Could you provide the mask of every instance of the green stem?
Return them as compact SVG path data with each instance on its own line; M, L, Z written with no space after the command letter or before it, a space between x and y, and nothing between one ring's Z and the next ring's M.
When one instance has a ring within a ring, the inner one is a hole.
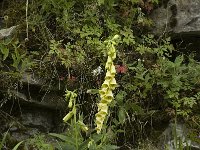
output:
M175 120L174 133L175 147L177 150L177 143L178 145L177 140L177 134L176 130L177 126L177 108L175 108Z
M75 138L76 150L80 149L79 148L78 143L78 138L77 127L77 123L76 112L76 108L74 108L75 112L74 113L74 118L75 132ZM74 107L76 107L76 100L74 100Z

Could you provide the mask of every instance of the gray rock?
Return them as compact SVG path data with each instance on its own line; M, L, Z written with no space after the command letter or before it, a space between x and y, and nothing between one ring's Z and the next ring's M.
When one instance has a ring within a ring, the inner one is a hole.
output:
M38 108L46 108L54 110L63 110L67 109L67 104L64 98L60 96L54 92L45 93L44 96L39 99L33 98L35 97L27 98L28 96L23 93L22 93L18 91L12 90L11 89L10 94L15 98L13 99L17 101L18 104L18 102L23 105L30 106Z
M175 125L174 123L170 123L168 127L166 129L162 134L159 139L158 149L159 148L161 150L166 150L164 149L173 150L182 149L179 147L186 148L184 149L190 148L191 150L195 149L196 150L200 150L200 145L198 143L191 141L193 140L188 139L188 133L189 129L186 127L184 123L178 123Z
M25 126L30 128L37 129L40 131L45 132L49 132L53 127L53 114L49 111L47 111L34 109L33 110L29 110L23 113L22 112L21 119L21 123Z
M10 36L15 30L17 26L12 26L12 27L4 29L1 29L0 32L0 39L2 39Z
M66 110L68 105L67 104L67 103L64 97L62 97L53 92L52 93L48 93L42 97L41 102L41 104L48 104L48 106L54 108L52 109L62 110Z
M34 75L34 73L25 72L22 76L22 77L20 81L27 84L39 86L43 86L44 85L46 81L45 80L38 77L39 76Z
M49 81L43 77L43 78L35 74L33 73L35 72L24 72L21 79L20 78L20 82L22 82L24 84L33 86L38 87L40 87L40 91L47 91L45 90L52 91L59 91L64 89L65 87L62 85L57 81L55 81L59 83L55 85L54 83L54 85L50 82L53 82L53 80L51 81Z
M185 34L200 35L200 1L198 0L169 0L169 1L166 8L163 6L153 11L153 13L151 15L152 20L155 22L155 27L153 30L154 33L159 35L167 32L171 32L177 34Z

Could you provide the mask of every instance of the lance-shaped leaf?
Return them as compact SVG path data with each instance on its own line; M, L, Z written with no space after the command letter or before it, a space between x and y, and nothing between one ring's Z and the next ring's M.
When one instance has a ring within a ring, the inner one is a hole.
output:
M81 121L79 119L78 123L82 131L87 132L88 131L88 127Z

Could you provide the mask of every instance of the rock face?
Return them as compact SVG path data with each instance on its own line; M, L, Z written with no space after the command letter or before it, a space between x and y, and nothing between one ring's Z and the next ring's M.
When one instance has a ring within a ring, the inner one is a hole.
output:
M0 32L0 39L2 39L6 37L8 37L13 33L17 26L12 26L12 27L4 29L1 29Z
M67 104L64 98L63 89L59 90L55 87L49 87L50 83L38 77L25 73L21 80L22 85L17 88L17 90L9 90L10 99L2 98L1 96L3 92L6 93L6 91L0 91L0 102L3 104L0 108L0 133L4 133L9 130L9 133L13 141L20 141L28 138L40 133L44 133L55 132L60 131L60 126L62 123L62 117L64 116L64 112L67 108ZM1 100L6 101L2 103Z
M181 149L182 146L182 150L183 149L200 150L200 145L193 141L188 138L189 130L186 126L186 125L182 123L178 123L175 125L174 123L170 123L166 129L162 134L158 143L159 143L158 146L159 149L162 150L168 149L169 150L174 150ZM200 138L198 137L193 137L196 138ZM176 134L176 139L175 137Z
M169 33L170 32L176 34L183 34L200 35L200 0L169 0L166 6L162 6L159 8L153 11L151 15L152 20L155 22L155 27L153 31L154 33L159 34L159 35L167 32Z
M184 54L188 56L192 53L195 53L194 58L198 61L200 61L200 50L199 52L200 45L199 41L200 37L200 0L167 0L165 5L161 6L161 7L154 10L150 16L154 23L154 26L152 30L153 34L160 36L166 33L168 33L171 35L172 41L177 53ZM186 124L182 123L178 123L175 125L174 123L170 123L166 129L162 134L159 139L158 146L157 144L159 150L164 150L166 149L171 150L184 149L188 149L195 150L200 150L200 144L196 142L199 138L199 135L195 135L194 137L190 137L192 132ZM176 54L173 54L173 57L176 57Z

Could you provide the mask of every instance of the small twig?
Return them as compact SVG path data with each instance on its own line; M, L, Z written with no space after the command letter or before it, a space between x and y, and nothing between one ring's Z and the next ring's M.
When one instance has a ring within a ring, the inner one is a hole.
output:
M27 0L26 3L26 36L27 36L25 40L28 40L29 39L28 28L29 27L28 20L28 7L29 1Z

